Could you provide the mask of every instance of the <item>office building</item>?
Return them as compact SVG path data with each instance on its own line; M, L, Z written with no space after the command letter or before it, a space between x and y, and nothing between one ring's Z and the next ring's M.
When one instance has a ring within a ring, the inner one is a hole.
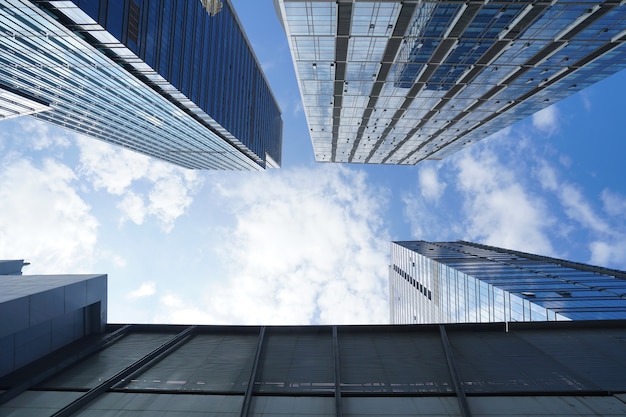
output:
M402 241L391 243L390 288L390 315L392 324L433 323L458 323L626 319L626 272L463 241L451 242Z
M345 0L275 0L275 6L288 38L317 161L386 164L415 164L422 160L443 158L516 122L626 67L626 5L620 0L598 1L472 0L464 1L407 0L399 1Z
M106 319L106 276L50 276L0 275L0 315L0 327L16 343L14 351L1 350L0 361L21 358L12 368L0 372L0 417L126 416L153 415L164 417L193 416L249 417L304 416L467 416L548 415L589 416L626 416L626 359L624 355L626 320L595 321L376 326L219 326L103 324ZM101 314L87 326L94 305ZM8 337L1 337L0 349L6 349ZM26 358L24 352L40 351ZM68 335L63 344L57 340Z
M281 161L282 123L280 110L229 0L74 0L70 1L0 0L0 119L26 115L187 168L229 170L259 170L279 166Z
M0 377L86 336L104 331L107 321L107 275L22 275L22 267L29 264L20 259L0 262Z
M503 323L451 325L391 326L311 326L289 327L125 325L109 325L105 332L64 349L0 380L0 416L123 416L156 415L163 417L194 416L252 417L301 416L332 416L355 417L380 416L537 416L556 415L579 416L626 416L626 361L624 355L625 321L595 322L553 322L513 323L506 332Z

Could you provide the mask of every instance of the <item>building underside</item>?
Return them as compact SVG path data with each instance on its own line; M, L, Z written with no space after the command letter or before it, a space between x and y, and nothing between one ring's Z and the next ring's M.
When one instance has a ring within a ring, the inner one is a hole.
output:
M468 1L274 0L288 38L304 104L317 161L386 164L414 164L425 159L440 159L496 132L626 67L626 26L626 6L620 1Z

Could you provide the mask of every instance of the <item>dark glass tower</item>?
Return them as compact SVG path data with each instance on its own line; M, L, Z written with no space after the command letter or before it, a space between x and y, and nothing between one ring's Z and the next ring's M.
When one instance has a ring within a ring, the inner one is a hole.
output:
M279 108L230 2L224 0L222 9L212 16L199 0L102 0L40 1L17 0L4 3L0 10L0 26L5 36L0 37L0 89L5 91L0 98L0 118L32 113L40 119L189 168L258 170L281 164L282 122Z
M626 272L463 241L446 242L404 241L391 243L390 292L391 322L395 324L536 321L626 319Z

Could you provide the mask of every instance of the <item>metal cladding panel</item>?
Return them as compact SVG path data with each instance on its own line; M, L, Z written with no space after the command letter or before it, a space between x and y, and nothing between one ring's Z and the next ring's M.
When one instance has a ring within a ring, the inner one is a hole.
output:
M22 268L25 264L23 260L0 260L0 275L22 275ZM0 84L0 99L3 93L2 91L2 87Z
M452 384L441 346L441 340L438 333L388 332L381 333L374 331L341 331L339 335L338 342L339 346L341 389L346 392L431 393L449 393L453 391Z
M15 369L14 354L15 356L14 340L14 336L12 334L8 336L0 337L0 358L4 358L0 362L0 376L8 373Z
M64 311L69 312L86 306L87 305L102 300L106 305L107 283L106 279L104 279L104 285L99 285L99 291L92 291L93 295L92 295L89 303L87 301L87 295L88 281L83 281L68 285L64 289L65 293L64 306ZM95 280L93 284L88 286L90 287L95 286ZM102 284L100 281L98 284Z
M264 344L255 383L255 392L334 392L334 360L331 334L327 329L317 332L315 328L311 331L292 333L275 331L265 335Z
M48 380L42 384L42 388L70 388L77 389L92 388L147 354L168 340L172 338L172 334L164 333L137 333L126 336L120 341L90 357L85 359L61 374Z
M29 325L31 326L48 321L63 314L65 310L65 288L59 287L42 292L34 294L30 296L30 308L29 312L30 320Z
M83 335L83 331L82 327L79 332L76 332L77 316L84 316L81 314L77 314L76 310L71 310L67 313L52 319L50 325L50 331L51 349L54 350L66 345L79 338Z
M31 362L44 355L51 352L52 349L51 324L50 320L39 324L32 325L25 329L14 334L14 364L16 368L26 365Z
M3 317L0 321L0 338L6 336L10 335L18 331L25 329L29 326L29 320L30 298L26 296L24 297L18 298L3 302L0 302L0 317Z
M214 391L245 392L251 373L258 336L253 334L227 334L220 334L198 335L154 366L132 378L124 387L131 389Z

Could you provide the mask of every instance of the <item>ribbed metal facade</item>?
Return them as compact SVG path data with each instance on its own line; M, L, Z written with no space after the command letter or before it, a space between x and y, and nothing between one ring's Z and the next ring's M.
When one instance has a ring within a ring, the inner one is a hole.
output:
M274 0L289 41L317 161L387 164L414 164L422 160L442 158L562 99L626 67L626 5L618 0L599 1L427 0L382 1L364 0Z
M211 17L199 0L89 0L53 1L0 0L0 119L28 113L42 120L188 168L258 170L281 163L282 122L279 108L230 2L225 0L223 10Z
M382 416L449 416L566 415L571 416L626 415L626 358L624 352L626 321L596 322L512 323L507 329L504 324L395 326L324 326L290 327L111 325L102 336L88 338L0 379L0 416L123 416L156 415L163 417L186 416Z
M462 241L446 242L405 241L391 243L390 290L390 321L395 324L430 323L463 323L531 321L626 319L626 272Z

